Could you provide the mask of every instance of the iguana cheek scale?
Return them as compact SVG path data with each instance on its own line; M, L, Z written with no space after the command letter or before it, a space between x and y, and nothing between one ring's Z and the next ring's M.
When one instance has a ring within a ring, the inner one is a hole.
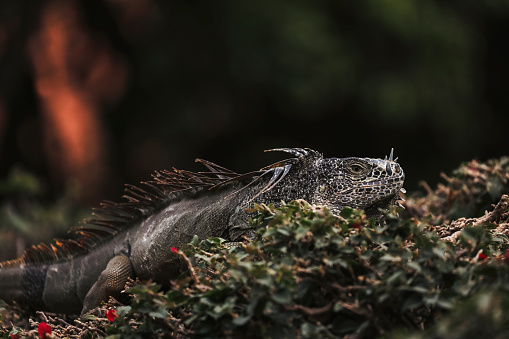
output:
M196 173L177 170L155 172L152 181L143 183L143 188L130 185L126 187L125 203L104 202L95 213L95 218L87 220L80 226L73 229L74 239L56 239L50 245L40 244L27 249L21 258L0 263L0 299L22 303L37 309L46 309L57 313L82 314L94 308L111 296L118 297L129 278L151 279L167 287L187 268L179 256L171 251L172 247L181 248L190 242L195 234L201 239L212 237L220 237L233 241L240 241L245 236L252 239L256 231L250 227L248 221L251 216L246 210L255 203L278 204L298 199L326 206L336 215L345 206L364 209L369 217L380 216L380 210L396 203L405 178L403 171L392 153L384 159L356 158L325 158L319 153L310 149L282 148L271 151L284 151L296 156L250 173L239 174L210 162L198 159L209 171Z

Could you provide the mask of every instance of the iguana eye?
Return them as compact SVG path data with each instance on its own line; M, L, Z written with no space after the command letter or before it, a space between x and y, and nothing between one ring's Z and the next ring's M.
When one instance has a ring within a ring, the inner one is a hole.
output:
M359 164L352 164L349 166L349 170L352 174L357 175L361 174L365 171L365 167L364 167Z

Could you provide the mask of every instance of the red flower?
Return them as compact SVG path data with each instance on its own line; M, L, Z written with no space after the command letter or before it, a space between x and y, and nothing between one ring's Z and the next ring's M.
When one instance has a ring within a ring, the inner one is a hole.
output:
M483 253L479 253L478 258L478 260L486 260L487 258L488 257L484 254Z
M175 247L171 247L171 251L174 253L177 253L178 251L179 250Z
M113 320L117 317L117 313L116 310L111 310L111 309L106 312L106 317L107 317L109 321L115 321Z
M51 327L46 323L44 322L40 322L38 328L38 334L40 338L46 338L47 333L48 335L52 333Z

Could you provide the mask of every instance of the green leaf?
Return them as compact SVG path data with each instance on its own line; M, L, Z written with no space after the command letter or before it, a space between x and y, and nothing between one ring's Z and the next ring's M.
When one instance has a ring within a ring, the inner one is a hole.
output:
M291 294L289 290L285 289L279 289L279 290L275 292L271 295L271 299L275 302L279 304L289 304L292 300Z
M191 245L196 247L196 245L197 247L199 243L199 239L197 235L194 235L191 242L190 243Z
M499 176L495 175L492 175L488 177L486 184L486 189L490 196L492 200L492 201L496 201L499 199L506 188L503 181L502 180Z
M86 315L83 319L83 320L96 321L97 319L97 317L96 316L92 314L90 314Z
M395 262L399 262L401 261L401 257L399 256L395 256L391 254L385 254L379 259L383 261Z
M149 316L156 318L162 319L166 319L168 313L164 308L160 308L156 311L153 311L148 313Z
M130 306L121 306L116 309L118 317L122 317L126 316L127 313L131 311L132 307Z

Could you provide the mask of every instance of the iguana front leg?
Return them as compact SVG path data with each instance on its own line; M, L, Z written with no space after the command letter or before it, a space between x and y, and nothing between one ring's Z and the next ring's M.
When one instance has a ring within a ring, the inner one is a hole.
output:
M85 297L81 314L82 316L90 310L100 305L101 301L107 301L111 295L117 299L129 278L134 279L134 272L129 258L125 255L117 255L108 262L107 267L103 270L98 279L90 289Z

